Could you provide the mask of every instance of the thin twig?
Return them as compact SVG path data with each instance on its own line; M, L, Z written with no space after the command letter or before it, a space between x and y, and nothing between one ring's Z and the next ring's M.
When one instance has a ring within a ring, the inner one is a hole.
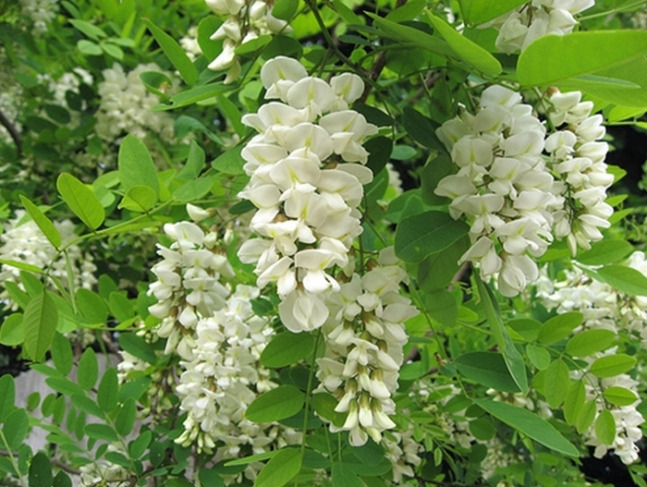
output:
M12 122L8 119L4 113L0 109L0 124L5 127L9 134L13 140L18 154L20 157L22 154L22 149L21 138L20 134Z

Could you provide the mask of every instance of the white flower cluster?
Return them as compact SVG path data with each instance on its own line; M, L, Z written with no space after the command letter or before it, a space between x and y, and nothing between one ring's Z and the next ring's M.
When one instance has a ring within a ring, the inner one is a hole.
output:
M605 158L608 151L608 143L598 141L606 134L602 114L592 115L593 103L589 101L581 101L581 92L562 93L555 91L549 99L552 105L547 114L553 126L559 129L546 138L545 150L549 155L550 165L562 185L560 191L565 199L564 208L554 214L554 235L559 239L566 237L572 254L576 254L577 248L590 249L590 243L603 239L599 228L608 228L610 224L608 218L613 214L613 208L605 202L607 189L614 181L613 175L608 173Z
M175 441L185 446L196 443L199 451L215 452L215 456L220 459L237 458L241 452L250 449L255 454L300 441L300 433L289 428L276 425L256 424L245 418L245 411L258 394L267 391L276 385L269 379L270 371L259 364L260 354L274 334L273 330L268 324L268 319L257 316L253 313L250 300L259 297L259 289L239 284L228 300L225 307L208 318L199 319L195 332L195 343L192 360L180 362L184 370L176 390L181 400L181 409L189 414L184 423L185 432ZM246 473L249 478L254 478L256 467Z
M163 259L152 267L152 271L159 279L149 286L149 294L157 297L158 303L149 308L150 314L162 320L157 331L158 335L167 339L165 353L176 351L183 359L192 360L195 346L195 331L200 319L212 317L215 312L223 308L230 290L220 283L221 276L229 277L233 276L233 270L226 256L226 250L222 246L215 232L206 233L197 225L191 222L184 221L164 225L164 231L173 241L170 249L158 244L158 253Z
M538 295L548 309L555 309L559 313L574 311L581 312L584 317L582 327L574 332L584 329L605 329L618 333L623 332L634 336L639 342L643 348L647 348L647 297L641 296L632 296L617 291L607 284L593 279L577 267L564 271L565 279L555 282L542 271L541 286L542 291ZM647 262L644 252L636 251L628 258L625 265L638 271L647 276Z
M594 141L604 133L599 116L589 117L591 106L582 109L578 93L563 95L569 102L553 95L552 99L563 108L548 114L552 121L570 124L562 130L554 130L546 138L546 129L529 104L523 104L521 94L497 85L484 89L480 101L480 108L475 116L466 112L444 123L436 132L450 151L452 160L459 168L458 172L442 179L435 190L436 194L451 198L450 215L456 219L463 217L471 224L469 233L472 245L459 261L479 263L483 277L498 274L498 289L505 296L515 296L539 277L537 265L532 258L543 255L554 237L566 237L574 253L578 245L589 249L589 242L601 239L602 235L598 229L607 227L612 208L605 203L606 189L613 178L607 174L603 160L606 153L606 144ZM576 110L580 118L571 115Z
M392 479L395 485L407 485L406 481L406 477L414 477L415 473L414 469L422 463L422 459L419 455L422 450L422 446L414 437L412 427L402 431L395 431L383 437L382 443L386 451L386 457L392 462Z
M331 294L327 304L330 315L323 329L327 346L325 357L317 359L318 367L317 376L320 381L318 390L332 393L339 401L334 411L347 414L346 422L340 428L330 425L331 431L349 430L350 443L356 446L363 445L369 436L376 442L380 442L383 431L395 427L395 423L387 415L395 413L395 404L392 397L398 385L399 370L403 360L403 345L408 341L403 322L417 314L417 310L400 293L400 284L406 281L407 274L398 263L391 247L382 251L378 262L374 262L371 269L362 276L355 274L349 282L342 284L339 291Z
M366 137L375 133L378 129L357 112L347 107L363 93L363 82L355 75L347 73L333 77L329 82L307 75L305 68L296 60L279 56L266 62L261 71L261 79L266 89L266 99L281 99L263 105L256 114L244 115L243 122L259 131L241 151L250 180L240 196L251 201L257 208L249 227L261 237L245 241L238 254L242 262L256 264L257 284L260 288L276 282L280 299L279 314L284 325L293 332L310 331L323 325L329 314L324 301L330 290L338 291L341 287L333 275L335 266L345 269L347 274L353 273L354 261L349 255L355 238L361 233L360 214L357 208L363 197L363 185L371 181L372 173L365 165L369 154L361 145Z
M228 70L224 83L230 83L236 80L240 74L241 68L239 61L235 53L237 47L262 35L282 32L290 33L290 28L285 21L272 16L273 1L261 0L206 0L206 4L217 14L228 17L210 38L214 40L223 40L222 52L207 66L214 71Z
M18 0L21 8L21 15L33 25L33 34L36 35L42 34L47 31L49 25L56 16L59 9L58 0Z
M546 307L561 313L575 311L581 312L584 317L582 325L573 332L591 329L605 329L618 333L625 332L637 337L642 347L647 347L647 298L627 295L616 291L609 285L592 279L579 268L575 267L569 271L565 271L566 279L555 283L544 275L541 297ZM637 402L631 405L619 406L605 404L601 392L611 387L622 387L638 394L638 383L628 375L624 374L609 378L597 379L589 374L584 378L588 399L595 399L598 413L605 409L610 410L616 422L616 436L612 445L602 445L596 437L594 426L585 433L587 444L597 447L594 455L601 458L609 449L613 449L623 462L628 464L638 460L638 447L634 444L642 438L640 426L645 420L636 409ZM647 275L647 264L644 252L634 252L625 264ZM601 356L615 353L615 347L585 359L590 363ZM576 380L581 377L581 373L572 373Z
M0 49L0 85L4 86L0 94L0 110L20 134L22 127L17 120L20 113L20 106L23 95L23 90L21 86L14 77L11 64L5 54L3 49ZM13 143L10 135L4 126L0 125L0 142L7 143Z
M609 445L601 443L597 437L594 426L590 427L584 434L586 444L595 447L594 454L595 458L602 458L610 449L626 464L631 464L639 459L639 449L636 444L644 437L640 425L646 421L636 408L641 400L637 399L633 404L621 406L606 404L599 392L614 387L621 387L634 393L638 397L639 383L626 374L622 374L614 377L599 380L594 383L586 383L587 400L595 399L597 414L606 409L610 411L615 421L616 433L613 443ZM592 362L596 358L603 356L603 354L599 354L588 359ZM607 353L616 353L614 349Z
M114 142L117 138L127 134L133 134L142 139L146 138L147 134L151 132L166 142L174 142L174 120L168 113L151 111L151 108L159 103L158 98L147 91L139 76L142 72L151 71L163 72L155 63L139 65L133 70L126 74L121 64L115 63L112 67L102 72L104 80L98 84L98 92L101 99L99 108L96 114L97 122L95 129L97 135L102 139L108 142ZM170 73L165 73L169 78L174 79Z
M86 70L77 66L70 72L64 73L58 80L51 82L51 88L55 103L61 106L67 106L66 95L68 91L78 94L81 83L92 86L94 82L93 76Z
M202 51L199 44L197 39L198 31L197 26L193 26L189 28L186 36L182 37L179 42L182 47L189 58L193 61L202 54Z
M501 51L507 53L525 49L529 44L538 38L550 34L556 34L563 35L572 32L577 22L573 16L595 5L595 0L533 0L494 20L483 25L483 27L493 26L499 31L496 41L496 47Z
M14 219L9 220L4 226L4 231L0 236L0 259L19 262L35 266L63 282L67 282L68 273L65 255L58 255L57 251L34 222L26 216L24 210L16 210ZM90 289L97 283L95 276L96 267L90 254L83 254L82 250L76 245L72 245L66 251L67 257L73 271L74 280L74 286ZM71 220L67 219L62 221L55 221L54 225L60 234L63 245L75 239L75 227ZM13 282L21 286L20 269L3 263L0 267L0 283ZM0 299L5 303L9 303L10 299L8 292L4 288L0 294ZM14 308L16 304L10 303L10 307Z

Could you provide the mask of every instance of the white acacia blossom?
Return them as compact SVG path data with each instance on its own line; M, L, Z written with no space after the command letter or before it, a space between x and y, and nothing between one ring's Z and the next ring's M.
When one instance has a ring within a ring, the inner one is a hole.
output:
M259 296L259 289L239 284L235 291L227 300L225 306L210 317L200 319L195 329L195 346L192 360L180 362L184 370L176 390L181 400L181 409L188 413L184 425L185 431L175 442L187 446L196 443L198 450L214 453L217 459L231 459L250 448L253 455L300 441L300 434L292 429L274 424L257 424L245 418L245 412L250 403L261 393L276 386L270 379L270 371L259 364L259 356L274 334L273 330L268 324L268 319L256 316L249 301ZM246 472L246 477L254 479L259 465L251 465Z
M614 181L613 175L608 173L605 158L608 151L608 143L600 141L606 132L601 114L591 115L593 103L589 101L581 101L581 92L562 93L556 91L548 98L551 106L547 113L552 124L560 129L547 136L545 149L549 155L551 167L562 185L561 191L565 199L564 208L555 214L554 233L557 238L566 238L573 255L577 253L577 248L590 249L590 243L602 239L600 228L608 228L610 224L608 218L613 214L613 208L605 202L607 189Z
M7 260L19 262L37 267L63 282L67 282L68 274L65 256L58 253L33 220L29 219L23 210L16 210L14 219L9 220L4 226L4 231L0 236L0 258ZM72 245L66 251L67 257L73 271L74 283L76 288L80 287L91 289L97 282L95 275L96 267L90 254L84 254L77 245ZM61 221L55 221L54 225L60 234L63 245L76 238L74 223L68 219ZM14 282L21 287L20 269L3 263L0 267L0 283ZM11 299L3 284L3 289L0 295L0 300L6 303ZM9 303L10 307L15 308L15 304Z
M164 231L173 241L170 249L158 244L158 253L163 259L151 268L158 280L150 285L148 293L156 297L158 302L149 308L151 315L162 319L156 334L167 339L165 354L175 351L184 359L191 360L195 346L194 332L201 318L211 318L215 312L223 308L231 290L220 282L220 277L233 277L233 270L226 256L226 250L214 232L206 233L195 223L185 221L164 225Z
M339 401L334 411L347 414L345 423L340 427L330 425L331 431L345 430L349 432L350 443L355 446L364 445L370 436L376 443L381 440L383 431L394 428L396 424L388 417L396 411L392 396L397 388L399 370L403 360L403 347L407 340L404 322L417 314L417 310L400 293L400 285L407 280L407 275L396 259L391 247L381 252L379 261L364 275L354 274L349 282L343 283L339 292L331 293L327 304L330 314L323 329L327 347L325 356L317 359L318 367L317 376L320 382L319 391L332 393Z
M364 139L378 130L361 115L347 107L363 92L363 83L358 76L346 73L333 77L329 82L308 76L303 66L294 59L279 57L267 61L261 70L261 79L267 91L266 98L281 100L265 103L256 114L245 115L242 122L258 131L241 152L246 162L244 169L251 179L239 196L252 202L257 209L249 226L260 237L247 240L237 253L242 262L256 264L257 284L260 288L275 282L280 297L279 314L284 325L292 332L310 331L322 326L329 316L324 297L331 291L338 291L341 287L332 273L337 267L352 272L354 261L349 255L354 239L361 233L360 214L357 208L363 196L363 185L372 180L372 172L366 166L368 153L362 146Z
M595 2L594 0L532 0L513 10L483 25L482 27L494 27L499 31L496 41L496 48L503 52L510 53L524 49L532 42L538 38L550 34L564 35L572 32L577 23L575 15L593 6Z
M237 79L241 70L241 66L235 51L237 47L262 35L283 32L289 33L291 30L286 21L277 18L272 15L273 1L261 0L206 0L206 3L216 14L227 17L223 23L210 38L214 40L223 40L222 52L207 66L214 71L228 70L224 83L231 83Z
M155 63L142 64L126 74L120 64L116 63L111 67L102 71L103 79L98 86L98 93L100 97L100 105L96 114L97 122L95 130L97 135L107 142L114 142L117 138L127 134L133 134L142 139L150 132L154 133L165 142L174 142L174 119L166 112L152 111L151 108L159 103L157 96L148 92L140 78L141 73L149 71L163 72ZM165 73L171 79L175 78L169 73Z
M465 218L470 225L469 235L472 245L459 260L477 263L484 277L496 275L499 291L505 296L515 296L540 276L534 258L542 256L554 238L566 238L574 254L578 247L590 248L589 242L599 240L603 237L599 229L608 227L612 208L604 202L607 188L614 178L606 173L606 144L597 141L604 133L601 116L589 117L591 105L580 103L580 93L563 94L568 103L555 94L551 98L554 108L547 114L555 127L549 133L530 105L523 104L521 94L497 85L486 88L482 93L478 112L474 115L464 112L460 116L446 122L436 132L449 150L459 172L441 179L435 193L452 199L449 208L452 218Z
M647 298L643 296L633 296L617 291L608 284L593 279L586 274L578 266L564 272L564 279L557 281L547 276L544 269L540 281L540 287L543 291L537 295L548 309L554 309L559 313L575 311L582 313L584 317L582 325L575 332L590 329L606 329L618 334L628 334L635 338L642 348L647 348ZM647 276L647 262L644 252L638 251L631 254L624 264L638 271Z

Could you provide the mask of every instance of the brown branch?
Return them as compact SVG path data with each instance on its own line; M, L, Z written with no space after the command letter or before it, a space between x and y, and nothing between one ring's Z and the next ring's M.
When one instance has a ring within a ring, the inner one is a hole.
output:
M4 113L0 109L0 124L6 129L13 140L17 150L18 156L22 156L22 149L21 138L20 134L12 122L8 119Z

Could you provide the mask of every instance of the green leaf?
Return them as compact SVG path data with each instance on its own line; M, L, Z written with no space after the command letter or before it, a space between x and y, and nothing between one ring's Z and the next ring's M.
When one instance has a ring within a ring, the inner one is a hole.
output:
M314 409L317 413L320 416L331 422L334 426L341 427L344 423L346 418L346 414L335 412L335 408L338 404L338 400L330 394L326 393L317 393L312 396L312 404Z
M44 357L52 342L58 322L58 312L55 303L49 295L47 291L43 290L42 292L31 299L25 310L23 319L25 336L24 349L27 355L35 361L41 361Z
M420 263L418 267L417 278L418 284L421 289L428 293L432 293L444 289L450 284L460 268L458 262L460 258L469 248L469 238L466 236L460 239L454 244L439 252L426 257Z
M544 372L544 378L545 386L543 390L543 394L551 408L557 408L563 402L570 387L570 380L568 367L563 360L559 359L552 362L548 368Z
M302 452L296 448L284 448L276 453L262 469L259 473L254 483L255 487L281 487L285 485L297 475L301 469L303 457Z
M411 136L415 141L428 148L439 147L440 143L435 135L435 128L433 121L413 108L409 107L405 107L401 119L403 125L409 136ZM435 164L433 161L428 164ZM449 167L453 170L453 165ZM434 189L435 185L431 188ZM447 159L451 163L451 161Z
M106 417L104 413L94 400L85 395L75 394L70 396L72 403L80 410L86 413L101 419L105 420Z
M59 193L64 201L74 214L80 218L82 222L92 230L96 230L101 225L105 219L105 211L99 200L92 190L72 175L68 173L62 173L57 180L57 189Z
M582 380L572 383L565 397L564 403L562 408L566 422L570 425L573 425L577 422L578 416L586 400L586 390Z
M508 370L513 379L521 391L526 394L528 390L528 381L525 364L520 354L505 328L504 328L498 304L491 290L487 284L483 282L479 275L476 275L476 282L481 303L488 323L499 348L502 352L505 363Z
M400 24L387 20L369 12L365 13L373 19L374 24L383 36L394 40L399 43L423 49L424 50L447 57L452 57L454 53L447 43L419 29Z
M620 261L634 251L634 247L629 242L622 240L602 240L593 244L590 250L578 254L576 260L582 264L595 266L608 264Z
M260 360L261 365L270 368L279 368L294 364L310 355L314 347L315 341L314 337L310 334L306 333L300 333L296 334L288 332L284 332L274 336L270 342L261 353Z
M241 155L242 145L235 148L224 152L215 159L211 164L213 168L222 173L230 175L239 175L245 173L243 167L245 162Z
M137 137L133 135L127 135L122 141L119 149L118 162L118 168L121 185L124 191L127 192L132 188L138 186L146 186L152 189L157 197L159 196L159 185L156 168L146 145Z
M566 90L578 89L614 104L630 106L647 106L647 83L644 76L647 71L647 32L642 30L607 30L603 31L585 31L575 32L566 36L543 36L532 43L521 53L517 66L518 79L524 86L557 85ZM632 87L639 84L640 88Z
M60 470L54 478L53 481L52 487L74 487L70 478L64 471Z
M251 421L259 423L276 421L290 417L294 415L300 411L304 405L305 399L304 393L295 386L287 385L282 385L257 397L248 407L246 413L246 417Z
M117 415L115 421L115 429L120 435L125 437L131 433L136 419L137 407L134 399L131 398L124 402Z
M7 346L16 346L21 345L24 341L25 334L24 329L23 313L14 313L4 319L0 328L0 343Z
M156 355L154 350L150 343L149 343L143 338L133 333L120 333L118 340L121 348L132 355L151 364L156 362Z
M60 372L66 377L72 369L74 357L72 347L69 340L60 333L55 333L51 348L51 357L55 367Z
M462 14L466 22L473 25L479 25L502 15L526 3L527 0L460 0L459 2Z
M576 427L577 431L581 434L588 430L593 423L597 411L595 398L584 403L579 410L577 417L576 423Z
M110 427L104 424L87 424L84 428L85 434L90 438L97 440L102 440L110 442L115 442L119 441L119 438L115 431Z
M105 324L108 319L108 308L103 298L88 289L81 288L76 291L76 300L78 309L82 316L88 320L92 324Z
M373 174L378 174L386 165L389 161L392 150L393 144L392 140L386 137L378 136L380 137L375 137L364 143L364 148L369 152L368 160L366 166L373 171Z
M432 14L429 10L425 12L435 28L442 36L458 57L481 72L492 76L496 76L502 72L502 67L499 61L487 51L469 39L458 32L443 19Z
M147 430L142 432L139 436L129 443L128 448L130 454L134 459L138 459L144 454L152 439L152 435L151 431Z
M43 452L39 452L31 459L31 463L29 467L28 477L29 487L52 487L53 478L50 461L48 456Z
M224 465L226 467L232 467L236 466L247 465L253 463L270 459L276 455L279 451L269 451L265 452L231 460L226 461Z
M88 37L94 40L98 40L99 38L103 38L107 36L105 32L100 28L90 23L83 20L77 19L70 19L69 21L76 29L80 31Z
M146 18L144 22L153 35L165 54L187 84L191 86L195 84L198 78L198 74L196 68L178 42Z
M97 401L102 410L109 412L113 410L117 407L119 387L117 374L117 370L111 366L104 373L99 385L97 392Z
M295 13L298 5L298 0L276 0L275 4L271 11L272 16L284 20L290 20Z
M567 341L565 351L569 354L576 357L584 357L589 356L606 349L610 347L616 339L616 335L613 331L604 329L593 329L580 332Z
M476 439L482 441L488 441L492 439L496 433L496 429L490 420L484 417L473 420L469 422L469 430Z
M628 406L633 404L640 399L636 395L633 391L626 388L618 386L613 386L603 391L603 395L606 401L614 405L619 406Z
M551 318L543 324L538 333L538 339L545 344L551 344L562 340L569 336L572 331L579 326L580 326L583 320L583 314L579 312L567 312Z
M151 385L152 381L148 376L142 376L127 382L122 385L119 391L119 401L124 402L131 398L137 400L146 392Z
M601 278L608 284L617 290L628 294L640 296L647 296L647 277L637 270L626 266L611 264L596 270L597 275Z
M436 211L429 211L424 213L404 219L397 228L395 238L395 250L398 257L407 262L419 262L427 256L440 251L450 246L467 234L470 229L466 223L452 219L448 214Z
M86 348L79 361L77 372L77 381L80 387L86 390L89 390L93 388L98 378L98 363L96 354L92 348Z
M455 325L458 317L458 307L455 296L446 290L442 290L425 296L425 310L432 319L445 326L450 326Z
M559 453L574 457L580 456L577 448L572 444L547 421L541 418L535 414L523 408L513 406L509 404L490 400L482 399L474 401L478 406L502 422L522 433L541 444Z
M616 354L614 355L604 356L597 359L590 365L589 372L600 378L607 378L616 376L625 373L634 367L637 361L635 357L624 354Z
M544 370L548 368L551 362L551 356L548 350L544 347L538 345L532 344L528 344L526 347L526 353L531 363L539 370Z
M86 55L91 56L99 56L102 54L102 50L100 46L94 42L83 39L78 41L76 45L80 52Z
M206 165L206 157L204 151L193 139L190 144L186 165L182 169L177 175L178 179L187 179L189 180L196 179L205 167Z
M332 475L332 487L364 487L365 483L353 472L350 466L346 463L334 462L332 466L331 477Z
M61 244L61 237L59 232L50 219L33 203L29 199L22 195L19 195L21 202L30 216L53 246L58 249Z
M387 14L386 19L394 22L399 22L413 20L421 13L426 4L426 0L409 0L394 10L391 11Z
M18 450L23 444L29 432L29 417L26 411L20 407L12 411L5 419L2 431L5 437L7 445L10 450Z
M217 179L217 175L213 174L201 177L195 180L186 183L173 192L173 198L178 202L190 202L201 198L208 194Z
M8 415L14 410L15 400L15 384L13 376L6 374L0 377L0 422L4 422Z
M509 372L502 354L494 352L469 352L456 358L454 364L461 375L470 380L478 384L504 392L520 392L520 389Z
M124 208L134 212L146 212L153 208L158 199L154 189L148 186L137 185L128 189L126 194L118 205L119 208Z
M124 53L122 49L118 46L107 41L108 42L100 42L100 46L103 51L110 56L120 61L122 61L124 57Z
M603 444L608 445L612 445L616 436L616 424L612 413L605 409L600 412L595 422L595 433L598 440Z
M155 107L153 111L158 111L170 110L194 104L200 101L206 100L210 98L214 98L216 95L230 91L231 87L218 83L215 83L206 85L197 86L188 90L183 91L171 97L171 105L159 105Z

